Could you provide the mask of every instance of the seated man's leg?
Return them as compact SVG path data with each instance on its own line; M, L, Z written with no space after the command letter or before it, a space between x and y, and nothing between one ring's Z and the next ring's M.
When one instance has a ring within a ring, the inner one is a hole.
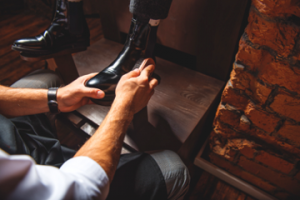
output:
M1 115L0 116L0 121L1 125L0 132L0 148L11 154L26 154L32 156L38 164L42 164L58 166L58 167L75 154L75 151L62 146L60 144L56 136L55 130L48 117L44 114L39 114L35 115L23 116L8 119ZM20 88L41 88L58 87L62 84L57 74L50 70L37 70L24 77L11 85L11 87ZM50 116L52 119L54 116Z
M168 197L167 199L174 200L182 200L187 192L189 188L190 178L189 172L187 168L178 155L172 151L168 150L164 150L166 151L157 152L157 153L150 154L154 160L155 160L163 174L166 185Z
M18 88L42 88L46 89L52 87L60 87L62 83L62 82L58 75L54 72L50 70L43 69L39 69L31 73L17 81L9 87Z
M190 178L188 170L177 154L168 150L167 150L152 154L140 153L136 153L121 155L118 167L114 178L111 184L109 194L107 200L119 199L142 200L179 199L183 199L189 187Z

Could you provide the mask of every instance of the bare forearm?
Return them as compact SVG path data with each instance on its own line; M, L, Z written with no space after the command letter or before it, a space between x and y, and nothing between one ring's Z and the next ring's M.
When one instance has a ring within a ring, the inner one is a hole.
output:
M8 117L12 117L26 115L48 112L49 110L47 102L47 90L45 89L37 89L17 88L13 88L2 86L0 86L0 113Z
M139 68L124 75L119 82L116 89L116 96L112 106L109 112L99 128L89 141L85 143L81 149L77 152L75 156L87 156L94 160L102 167L109 177L110 181L113 179L119 159L124 137L128 127L133 118L134 113L136 113L146 106L154 91L154 87L158 84L157 80L153 78L149 79L155 68L155 62L151 59L145 59L141 65L142 73Z
M119 159L123 141L127 129L133 117L133 113L124 105L119 104L115 101L109 112L104 120L101 125L95 133L83 146L76 154L75 156L87 156L94 160L102 167L109 177L110 181L112 181Z

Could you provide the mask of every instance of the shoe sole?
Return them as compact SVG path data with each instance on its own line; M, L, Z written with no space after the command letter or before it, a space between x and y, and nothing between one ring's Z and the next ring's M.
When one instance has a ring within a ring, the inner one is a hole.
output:
M21 58L27 61L35 61L42 60L55 57L58 56L62 56L62 55L74 53L86 50L90 45L89 42L82 42L75 44L61 47L61 48L53 50L42 50L30 49L22 47L16 46L12 46L11 49L16 51L20 51L20 54Z
M64 50L57 52L55 52L50 54L44 55L40 55L37 57L36 57L37 55L28 54L24 53L20 53L20 56L23 60L32 62L42 60L44 60L61 56L65 55L79 52L87 50L87 47L81 47L83 48L69 49Z
M93 99L91 98L92 101L96 104L104 106L111 106L115 98L115 95L108 95L110 96L105 96L104 99Z

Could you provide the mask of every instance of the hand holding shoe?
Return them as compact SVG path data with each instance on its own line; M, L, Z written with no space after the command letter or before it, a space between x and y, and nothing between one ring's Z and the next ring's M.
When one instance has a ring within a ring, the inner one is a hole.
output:
M75 110L84 105L93 103L90 99L90 98L99 99L103 98L105 95L103 91L99 89L95 88L89 88L85 86L85 84L89 79L97 74L98 73L90 73L92 74L85 75L80 77L68 85L58 89L57 94L58 109L62 112L69 112Z
M154 92L154 88L156 87L158 83L157 79L151 77L151 76L155 68L154 60L150 59L145 59L140 68L132 71L122 76L117 86L116 91L116 97L113 106L124 106L131 112L136 113L146 106Z

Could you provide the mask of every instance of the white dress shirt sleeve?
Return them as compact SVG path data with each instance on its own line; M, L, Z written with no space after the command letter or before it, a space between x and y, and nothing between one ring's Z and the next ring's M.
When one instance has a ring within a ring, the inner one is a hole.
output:
M55 200L66 199L99 199L103 200L107 197L109 189L109 179L102 167L93 160L87 157L78 157L72 158L63 164L60 169L50 166L37 165L31 157L24 155L9 155L0 149L0 190L1 198L8 199L51 199Z

